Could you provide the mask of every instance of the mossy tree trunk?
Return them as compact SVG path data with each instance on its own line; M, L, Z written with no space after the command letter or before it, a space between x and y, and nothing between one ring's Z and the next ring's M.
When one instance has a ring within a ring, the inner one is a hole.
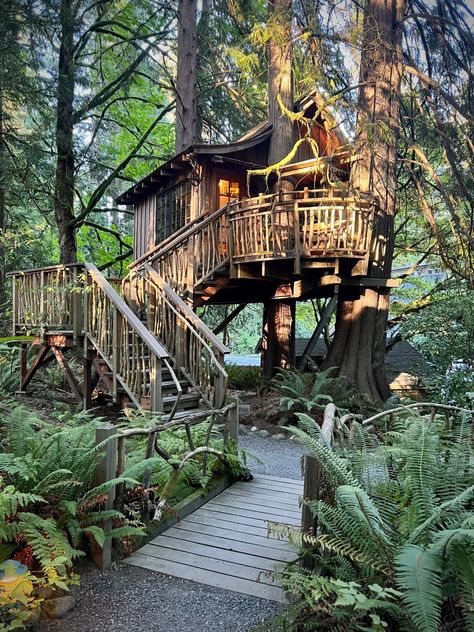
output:
M400 89L401 81L403 20L405 0L366 0L364 11L356 147L357 158L351 175L353 187L372 194L380 208L379 220L375 224L371 257L367 276L375 279L389 279L391 272L394 242L393 226L396 207L396 151L400 114ZM379 286L358 290L342 287L339 295L334 340L325 362L325 367L334 366L361 392L368 394L376 401L386 400L390 393L384 370L386 331L389 303L389 289Z
M272 0L268 3L270 8L269 26L272 35L267 47L268 66L268 116L273 128L269 149L268 165L276 164L290 152L293 146L293 123L283 111L280 103L287 109L291 111L293 107L292 44L291 37L292 15L292 0ZM295 339L295 302L271 301L265 302L264 309L262 340L263 344L262 367L264 375L270 379L278 368L292 368L295 363L294 353ZM272 188L286 191L294 189L290 181L278 180Z

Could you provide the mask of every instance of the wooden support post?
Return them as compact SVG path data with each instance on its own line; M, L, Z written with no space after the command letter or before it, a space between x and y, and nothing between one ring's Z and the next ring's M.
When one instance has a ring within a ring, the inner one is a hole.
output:
M237 305L237 307L228 314L224 319L213 331L214 334L217 335L226 329L229 324L247 305L244 303Z
M84 410L89 410L92 406L92 393L93 389L92 380L92 352L86 348L85 355L83 359L83 402Z
M304 487L303 496L304 500L319 500L321 495L322 473L322 469L320 463L313 457L309 455L305 455L304 460ZM302 527L303 533L309 533L313 535L317 534L318 525L316 520L307 506L303 504L302 515ZM301 562L303 567L309 569L313 569L314 563L312 556L305 556Z
M22 345L21 358L21 377L19 394L26 391L29 384L40 367L47 365L54 359L54 355L48 357L49 350L49 346L41 346L39 351L32 363L29 369L27 369L27 345Z
M72 392L78 401L79 402L83 402L83 393L80 386L65 357L61 349L57 347L50 347L65 377L68 382Z
M324 329L335 310L337 305L337 291L331 298L329 302L324 308L319 321L312 335L305 348L297 368L302 372L305 368L308 360L311 356Z
M239 405L240 403L238 399L235 399L235 407L231 408L228 413L228 420L227 424L228 428L228 432L225 434L228 435L228 439L234 442L238 445L239 441Z
M97 463L94 473L92 483L94 487L98 486L115 478L117 470L117 438L110 439L116 432L115 426L107 422L99 424L96 430L96 445L108 440L104 448L103 458ZM112 561L112 540L107 538L102 549L95 546L92 547L92 555L95 565L102 570L108 567ZM105 504L105 509L112 509L114 505L115 495L115 489L113 488L108 492ZM107 521L101 525L107 535L112 530L112 521Z
M161 412L163 409L162 386L162 360L154 356L150 360L150 402L151 412L154 413Z

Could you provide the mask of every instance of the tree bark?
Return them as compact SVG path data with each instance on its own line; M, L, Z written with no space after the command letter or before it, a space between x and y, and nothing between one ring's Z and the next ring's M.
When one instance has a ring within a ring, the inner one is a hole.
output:
M293 123L283 110L281 104L289 111L293 110L292 44L291 37L292 15L292 0L270 0L269 27L272 35L267 47L268 69L268 118L273 127L269 148L268 164L273 165L282 160L291 150L294 144ZM278 368L289 369L295 367L295 301L284 302L280 301L268 301L264 306L262 339L263 343L262 368L263 374L268 378L272 378ZM292 191L294 187L290 180L280 179L272 185L272 190ZM281 217L282 230L286 230L284 217Z
M198 141L197 83L197 0L179 0L178 7L178 42L177 65L176 98L176 153L180 153Z
M295 365L295 301L280 301L273 300L265 303L264 308L262 346L262 372L264 376L270 379L274 376L277 369L281 368L286 369L292 369Z
M372 193L380 210L375 224L368 273L368 277L386 279L390 277L394 243L393 225L396 206L396 151L400 113L400 86L401 82L403 18L405 0L366 0L364 13L360 78L356 148L357 159L352 172L352 185L364 193ZM361 392L369 395L376 401L384 401L390 393L385 374L385 344L390 291L385 287L356 290L342 287L339 295L334 339L324 366L336 366L341 374Z
M277 163L289 153L294 144L293 131L293 122L283 113L279 100L287 110L293 111L292 45L291 36L292 14L292 0L270 0L271 13L269 17L269 27L272 35L267 47L268 67L268 118L273 127L273 131L270 142L268 161L269 165Z
M75 173L73 138L73 107L75 84L74 51L74 24L75 20L72 0L61 0L60 11L60 22L61 34L58 65L57 106L56 139L57 157L54 206L59 238L60 259L61 263L68 263L77 261L77 250L74 225L74 195Z

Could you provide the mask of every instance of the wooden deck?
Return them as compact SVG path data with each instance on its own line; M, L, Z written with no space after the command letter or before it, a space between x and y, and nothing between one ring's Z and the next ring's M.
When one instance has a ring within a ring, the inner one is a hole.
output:
M180 578L241 593L281 602L285 601L284 593L274 580L273 573L277 565L294 559L297 555L287 542L267 536L267 521L275 521L298 526L302 523L299 499L303 492L303 482L290 479L258 475L252 482L239 482L218 495L192 514L153 540L126 559L126 563Z

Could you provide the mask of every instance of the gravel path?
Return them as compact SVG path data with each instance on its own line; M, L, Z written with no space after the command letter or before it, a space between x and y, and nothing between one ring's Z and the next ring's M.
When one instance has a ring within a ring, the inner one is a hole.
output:
M252 473L270 475L301 480L302 479L301 466L301 461L304 450L301 446L289 440L277 440L270 438L261 438L257 436L248 435L239 437L240 445L247 453L248 457L247 464ZM250 457L256 456L262 463L259 463Z
M88 563L79 570L81 577L80 587L71 588L77 599L76 607L62 619L54 621L44 621L35 629L39 632L211 632L218 630L229 632L250 632L254 626L276 615L282 608L281 604L166 576L158 573L118 563L101 572ZM250 459L248 463L252 472L301 479L300 462L303 449L292 442L243 435L241 442L243 449L263 462L259 465Z

